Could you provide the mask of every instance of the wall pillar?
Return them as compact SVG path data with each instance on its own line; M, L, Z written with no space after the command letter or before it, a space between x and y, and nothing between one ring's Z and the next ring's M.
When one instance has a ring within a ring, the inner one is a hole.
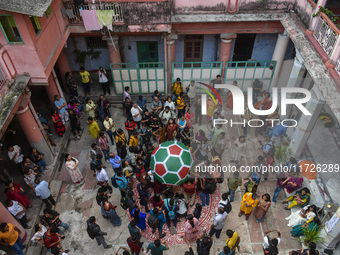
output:
M46 86L46 91L51 104L54 108L54 100L55 102L54 96L56 95L60 95L59 92L57 85L52 74L53 73L51 73L48 78L48 82L49 84L50 85Z
M340 56L340 36L338 36L337 40L334 47L333 51L329 59L325 64L326 67L330 69L334 69L337 61Z
M36 148L39 152L44 153L44 160L48 166L53 163L54 156L50 146L48 144L45 139L42 132L44 132L40 127L37 120L34 116L35 111L30 102L29 95L27 100L27 98L22 100L24 106L20 106L18 111L16 113L17 118L22 129L27 139L32 147Z
M178 40L178 36L175 34L170 34L167 38L167 50L168 64L167 77L168 91L170 95L172 90L172 88L171 88L173 81L178 77L173 77L172 74L172 63L176 61L176 49L175 51L176 43L175 44L177 38Z
M314 14L318 12L319 8L319 6L325 6L325 5L327 1L328 0L318 0L317 5L317 6L313 12L312 12L309 26L308 30L306 32L307 34L312 35L315 29L318 18L319 17L313 17Z
M60 54L57 60L57 63L56 63L60 72L61 78L62 79L61 82L63 86L64 89L68 92L69 92L69 90L67 86L65 76L66 72L71 72L71 68L70 68L68 60L67 55L63 49Z
M272 83L272 87L274 87L278 84L277 83L281 70L285 55L288 45L289 41L289 37L285 31L283 34L279 34L278 37L275 47L272 59L272 61L277 61L276 66L274 74Z
M299 158L306 145L309 138L313 130L315 123L319 120L319 116L323 107L325 103L321 94L321 93L315 84L312 90L312 97L306 105L306 108L312 115L309 116L302 114L299 121L294 134L291 141L290 146L292 148L292 152L295 158Z
M6 208L0 201L0 214L1 216L0 220L0 224L3 223L10 223L17 227L21 232L20 236L22 239L22 243L24 243L25 242L27 238L27 234L25 230L19 223Z
M117 36L111 36L112 40L112 42L110 38L106 38L109 52L110 60L111 64L118 63L122 63L121 58L118 41L119 37Z
M304 65L304 61L302 57L298 51L296 49L296 55L294 59L294 63L287 85L287 87L300 87L300 86L303 81L306 68ZM291 112L293 105L289 104L288 106L287 104L286 116L289 116ZM287 96L288 99L291 99L296 97L296 94L292 94L288 93Z
M221 76L223 79L225 75L226 63L226 62L230 61L232 45L233 38L235 38L238 36L235 34L220 34L221 42L219 54L219 61L221 61L223 62L222 67L222 71Z

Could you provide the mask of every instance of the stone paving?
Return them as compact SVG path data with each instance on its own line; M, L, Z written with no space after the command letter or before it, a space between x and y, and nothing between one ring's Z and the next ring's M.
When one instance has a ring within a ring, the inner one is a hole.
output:
M66 152L79 159L81 168L86 182L78 185L73 184L67 174L64 165L61 169L60 173L56 173L56 179L63 182L57 203L56 210L61 213L61 219L70 225L71 231L65 231L66 238L63 242L63 247L71 250L69 254L95 254L99 252L102 254L111 254L121 246L127 247L126 240L129 234L127 229L128 219L126 212L118 205L117 214L122 218L122 225L119 227L114 227L105 219L101 216L100 209L95 200L95 196L97 190L95 177L93 177L93 173L89 168L89 152L90 144L95 141L88 135L85 120L82 120L82 125L85 129L81 139L77 140L71 140ZM300 245L298 241L290 236L290 228L286 226L287 222L283 219L288 216L289 212L283 210L283 206L279 204L274 208L270 208L263 223L258 224L252 216L247 222L244 217L240 218L237 216L240 206L241 197L245 190L238 190L236 194L232 212L228 215L225 227L221 235L220 239L214 239L214 244L210 254L216 254L224 248L226 237L225 230L230 229L236 230L239 234L241 239L239 254L263 254L262 248L263 236L264 231L271 228L278 229L282 234L282 242L279 248L281 254L286 254L293 249L299 249ZM109 233L106 238L107 242L113 245L113 250L104 250L102 246L98 247L95 241L90 239L86 232L86 220L92 215L96 216L97 222L103 230ZM251 131L247 138L247 156L243 165L247 164L251 165L260 154L258 150L259 146L258 141L261 137L256 138ZM223 165L229 165L229 155L231 155L231 144L238 138L242 131L240 128L230 128L224 127L229 145L227 150L223 156ZM259 193L268 193L272 195L276 185L275 177L270 175L269 180L260 184L259 189ZM115 108L111 108L111 113L113 118L116 122L116 128L120 127L124 127L125 118L121 117L121 109ZM187 247L183 245L170 246L170 250L164 254L183 254ZM113 204L117 204L120 198L119 191L115 189L110 200ZM220 192L225 192L228 190L226 181L219 186ZM109 178L113 175L113 171L110 165L106 163ZM145 247L150 241L142 237ZM284 193L282 192L277 200L284 199ZM227 119L232 117L231 111L227 111L228 114ZM111 150L115 152L115 146L111 146ZM45 249L43 254L49 254ZM205 125L202 125L201 129L205 129Z

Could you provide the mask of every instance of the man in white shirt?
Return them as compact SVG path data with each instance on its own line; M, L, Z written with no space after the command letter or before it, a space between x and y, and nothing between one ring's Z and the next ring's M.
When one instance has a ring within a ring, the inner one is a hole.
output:
M11 200L7 199L9 200L6 200L6 203L8 211L18 220L19 220L23 227L27 229L29 229L32 227L27 225L27 223L31 220L26 218L26 209L22 204L17 202L18 201Z
M172 118L176 118L176 116L174 112L172 111L170 111L170 107L166 105L164 110L160 112L159 117L164 125L166 125L167 124L169 119Z
M10 160L14 162L14 163L23 174L24 167L23 158L23 154L21 154L21 148L17 145L11 145L11 144L7 146L8 150L8 156Z
M197 89L195 85L195 81L193 80L189 83L191 84L187 86L186 91L187 89L187 94L190 100L195 100L197 91Z
M104 191L105 193L108 189L111 194L113 192L112 187L108 184L109 178L105 169L98 165L97 167L96 165L96 173L97 185L101 186L101 187L106 190Z
M211 237L216 233L216 238L219 239L221 232L225 224L226 219L228 214L227 214L222 207L219 207L216 213L214 218L214 222L209 233L210 238Z
M276 250L277 252L277 246L280 244L281 236L280 232L276 230L272 229L270 230L265 232L264 239L263 248L266 254L269 250L273 251ZM271 238L267 235L272 232L273 232L276 231L278 236L277 238Z
M136 123L139 130L140 128L140 124L142 119L142 115L143 111L142 110L138 105L137 103L134 103L132 108L131 109L131 114L133 118L133 119Z
M107 74L106 70L102 67L99 67L99 69L97 73L99 78L99 82L101 85L104 95L106 95L106 90L110 96L110 93L111 95L110 91L107 75Z

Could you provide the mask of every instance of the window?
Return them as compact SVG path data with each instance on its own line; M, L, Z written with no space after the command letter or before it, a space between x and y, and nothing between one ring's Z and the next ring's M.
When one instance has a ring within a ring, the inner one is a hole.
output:
M185 36L184 47L184 62L198 62L202 61L203 49L203 35L187 35Z
M52 12L52 9L50 5L45 12L46 18L49 18L51 16Z
M157 62L159 61L158 54L158 42L149 41L147 42L137 42L137 46L138 62L142 63L143 62ZM151 67L151 65L145 65L145 67ZM153 65L153 66L154 67L156 64Z
M102 37L86 37L86 43L88 48L102 48L106 49L107 48L107 44L106 40L103 40Z
M23 43L21 36L15 21L12 15L0 15L0 22L1 28L5 36L8 43L12 44L19 43Z
M31 21L36 34L40 34L38 33L42 30L41 29L40 23L37 17L35 16L31 16L30 19Z

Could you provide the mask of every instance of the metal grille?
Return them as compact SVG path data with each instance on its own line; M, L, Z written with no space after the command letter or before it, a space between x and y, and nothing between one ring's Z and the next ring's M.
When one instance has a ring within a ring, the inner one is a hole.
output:
M321 15L320 17L319 15L316 27L313 35L328 56L331 56L332 53L336 42L337 41L338 35Z
M337 61L335 69L340 76L340 56Z
M72 3L65 3L64 6L66 10L72 10L73 14L74 14L74 18L70 19L69 17L69 22L72 24L76 24L83 23L82 16L81 18L80 10L113 10L113 23L116 23L123 22L123 16L122 9L120 3L111 3L93 4L79 5L75 5Z
M2 67L0 65L0 90L2 89L4 85L7 81L7 79L4 72L3 71Z

